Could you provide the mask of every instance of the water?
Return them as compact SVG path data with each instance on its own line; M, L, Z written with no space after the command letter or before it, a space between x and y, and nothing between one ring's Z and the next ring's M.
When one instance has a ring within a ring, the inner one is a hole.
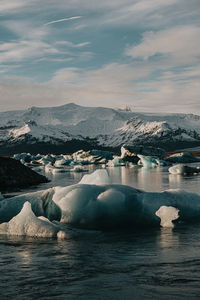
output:
M67 240L0 237L0 299L108 299L199 299L200 293L200 224L179 227L174 229L155 229L133 232L111 232L75 231ZM147 170L141 167L127 168L108 168L113 183L122 183L149 191L160 191L171 188L179 188L194 192L199 193L200 176L179 176L169 175L166 168L159 168ZM55 185L69 185L79 181L83 174L67 173L52 177L53 181L44 186L40 186L36 189L42 189ZM92 166L89 171L92 172Z

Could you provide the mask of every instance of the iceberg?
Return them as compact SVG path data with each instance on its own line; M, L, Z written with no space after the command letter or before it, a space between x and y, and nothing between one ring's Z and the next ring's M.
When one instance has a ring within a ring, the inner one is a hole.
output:
M138 155L139 159L140 159L138 163L138 165L143 165L143 167L148 168L152 168L160 166L167 166L171 165L171 163L167 161L162 160L155 157L150 156Z
M140 155L158 157L156 158L162 159L167 155L164 149L149 146L139 145L128 145L124 144L121 148L121 158L122 158L126 161L131 161L137 163L137 158L138 154Z
M31 208L31 204L29 202L25 202L21 211L18 215L12 218L9 222L0 224L0 234L9 235L27 236L36 237L56 237L58 232L60 231L58 226L52 223L47 219L43 217L44 218L40 218L36 217ZM59 237L63 234L59 233Z
M124 166L125 164L121 158L121 157L116 156L112 159L114 160L109 160L107 164L108 167L113 167Z
M186 165L180 164L176 164L178 165L175 165L169 168L168 172L174 175L191 175L200 173L200 168L198 167L191 167Z
M69 170L72 172L79 172L77 173L82 172L88 172L88 170L84 168L84 167L80 165L76 165L75 167L74 165L74 168Z
M58 167L68 165L71 163L72 159L68 159L68 160L64 158L61 159L57 160L56 160L54 164L55 167Z
M104 169L99 169L90 174L84 175L79 183L80 184L85 184L100 185L111 184L111 180L106 170Z
M158 166L157 160L154 158L150 156L138 155L139 159L140 159L139 164L139 165L143 165L144 168L153 168L157 166Z
M162 192L147 192L124 185L115 184L111 184L106 170L97 170L91 174L84 176L78 184L64 187L59 186L42 191L22 195L7 199L0 200L0 223L10 222L13 218L19 214L26 202L31 203L25 205L26 212L30 213L30 206L33 214L37 217L42 216L46 218L50 221L54 220L68 224L77 228L97 230L119 230L126 228L133 230L139 227L148 228L154 226L173 226L172 220L177 219L176 224L180 222L200 222L200 195L179 190L170 190ZM13 232L7 227L4 223L2 231ZM29 219L24 217L27 223ZM45 218L41 220L48 222ZM52 236L56 236L54 232ZM60 236L65 235L61 233Z
M198 158L192 155L191 153L187 152L179 152L181 153L177 153L173 154L166 158L166 160L171 162L174 163L188 163L199 162L200 160L200 158Z

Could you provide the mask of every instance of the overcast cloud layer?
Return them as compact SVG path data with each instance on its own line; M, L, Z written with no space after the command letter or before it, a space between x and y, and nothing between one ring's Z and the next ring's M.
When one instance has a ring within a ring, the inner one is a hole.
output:
M0 0L0 111L22 109L32 106L54 106L72 102L83 105L96 106L121 107L129 104L134 111L164 112L180 112L200 114L200 0L116 0L112 1L102 0L13 0Z

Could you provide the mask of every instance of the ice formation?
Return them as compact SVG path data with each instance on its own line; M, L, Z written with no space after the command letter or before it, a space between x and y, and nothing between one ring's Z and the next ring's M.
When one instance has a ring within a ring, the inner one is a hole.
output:
M38 237L56 237L58 232L60 231L58 226L52 223L47 219L43 217L44 218L40 218L36 217L31 208L31 204L29 202L25 202L22 209L20 213L11 219L8 223L4 223L0 224L0 234L15 235L25 236Z
M107 167L113 167L124 166L125 164L122 160L122 159L123 158L116 156L112 159L114 160L109 160L107 165L109 166Z
M79 183L80 184L86 184L99 185L110 184L111 182L110 177L108 175L107 171L104 169L99 169L90 174L84 175Z
M56 160L54 164L55 167L66 166L64 165L69 165L72 160L68 159L68 160L64 158L61 159L57 160Z
M192 155L191 153L187 152L179 152L181 153L176 153L171 155L166 159L169 161L175 163L189 163L196 162L200 161L200 159Z
M171 163L167 161L162 160L155 157L150 156L138 155L139 159L140 159L138 163L138 165L143 165L143 167L148 168L152 168L160 166L167 166L171 165Z
M175 225L171 222L174 220L178 219L179 217L179 210L177 208L170 206L161 206L156 212L155 214L161 219L161 221L160 225L163 227L169 227L173 228L174 226Z
M75 172L79 172L77 173L82 172L88 172L88 170L83 167L84 166L78 165L76 167L75 165L73 169L70 169L70 171Z
M144 165L142 166L146 168L150 168L158 166L157 160L155 158L150 156L138 155L139 159L140 159L140 163L138 163Z
M167 155L164 149L149 146L137 145L128 145L124 144L121 148L121 156L122 158L133 157L137 157L139 153L139 155L150 156L155 156L159 158L160 159L164 158Z
M174 175L190 175L200 173L200 171L199 167L192 167L181 164L176 164L178 165L175 165L169 168L169 173L170 173Z
M160 218L162 226L171 226L171 221L175 218L179 210L179 221L189 222L200 221L200 195L177 190L171 190L163 192L146 192L124 185L110 184L106 170L96 170L95 172L83 177L80 183L65 187L56 187L45 190L18 196L8 199L4 199L0 201L0 223L8 222L1 227L1 232L6 231L11 233L15 229L18 233L18 227L9 227L8 223L13 224L13 218L22 211L20 216L23 216L25 224L33 217L27 218L22 212L25 210L30 212L30 205L26 204L24 210L22 209L24 204L28 201L31 205L32 210L35 216L43 216L51 221L55 220L63 222L76 227L88 229L110 229L119 230L122 228L134 229L138 227L160 226ZM27 228L20 231L27 230L32 230ZM41 220L47 223L46 219ZM65 235L60 232L60 236Z
M10 198L6 198L0 201L0 223L9 221L20 212L25 202L27 201L31 203L32 209L35 215L38 216L44 216L50 220L57 220L59 221L61 217L61 210L52 199L55 192L55 188L51 188L49 189L25 194Z

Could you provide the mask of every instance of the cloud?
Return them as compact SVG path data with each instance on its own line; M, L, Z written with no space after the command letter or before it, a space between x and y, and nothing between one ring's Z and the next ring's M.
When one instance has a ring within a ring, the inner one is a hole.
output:
M82 16L72 16L74 17L70 17L56 20L52 21L49 22L44 24L44 25L48 25L52 24L57 23L68 21L74 20L82 18Z
M19 62L26 61L27 59L51 55L57 55L60 53L58 49L51 45L47 43L41 41L31 40L33 41L26 40L22 40L16 42L0 44L0 63Z
M5 77L0 80L0 89L3 96L0 106L0 110L17 108L20 109L33 105L38 106L51 106L64 104L68 102L74 102L81 104L94 106L121 107L122 103L132 106L135 111L139 111L158 112L180 112L200 114L199 96L200 92L199 77L198 66L191 68L188 67L177 73L173 70L160 72L156 78L152 76L154 70L153 66L141 64L126 64L112 63L95 70L86 70L79 68L64 68L56 71L54 77L46 83L40 84L32 79L14 77L14 78Z
M165 58L167 57L168 59L180 64L184 63L185 64L194 62L199 60L200 52L200 38L199 40L200 32L200 27L192 26L180 26L167 29L156 32L144 32L142 40L140 44L129 47L125 50L125 55L130 56L133 58L137 58L148 59L154 56L158 55L160 55ZM158 56L158 60L161 58Z
M58 0L36 0L32 1L22 0L0 0L0 10L3 17L0 22L2 37L0 45L0 62L1 66L0 83L1 94L5 96L0 101L0 110L4 107L21 108L32 105L49 106L74 101L81 104L90 105L121 106L121 102L133 105L135 110L145 110L152 111L157 110L195 112L200 112L199 105L199 69L200 44L199 15L200 11L199 0L121 0L109 1L87 0ZM30 77L24 78L14 77L10 74L26 74L27 71ZM66 26L47 26L64 21L69 21ZM34 80L34 76L46 83L41 84ZM68 18L61 18L64 16L73 16ZM6 72L10 76L5 77Z
M28 59L31 62L36 59L51 60L55 62L61 60L66 62L75 59L78 61L86 61L90 59L94 54L90 51L84 51L81 49L91 44L87 40L80 43L74 43L70 41L63 40L55 41L51 39L52 32L49 27L40 26L36 26L29 21L19 20L21 21L2 21L3 27L10 30L16 37L15 39L0 43L0 63L6 63L12 62L19 63L17 62L26 63Z
M1 0L0 3L0 12L3 13L9 13L11 11L18 10L18 11L26 5L27 5L27 1L25 0Z
M59 41L55 43L55 45L64 46L74 48L81 48L87 46L91 44L90 42L85 42L76 44L69 41Z

